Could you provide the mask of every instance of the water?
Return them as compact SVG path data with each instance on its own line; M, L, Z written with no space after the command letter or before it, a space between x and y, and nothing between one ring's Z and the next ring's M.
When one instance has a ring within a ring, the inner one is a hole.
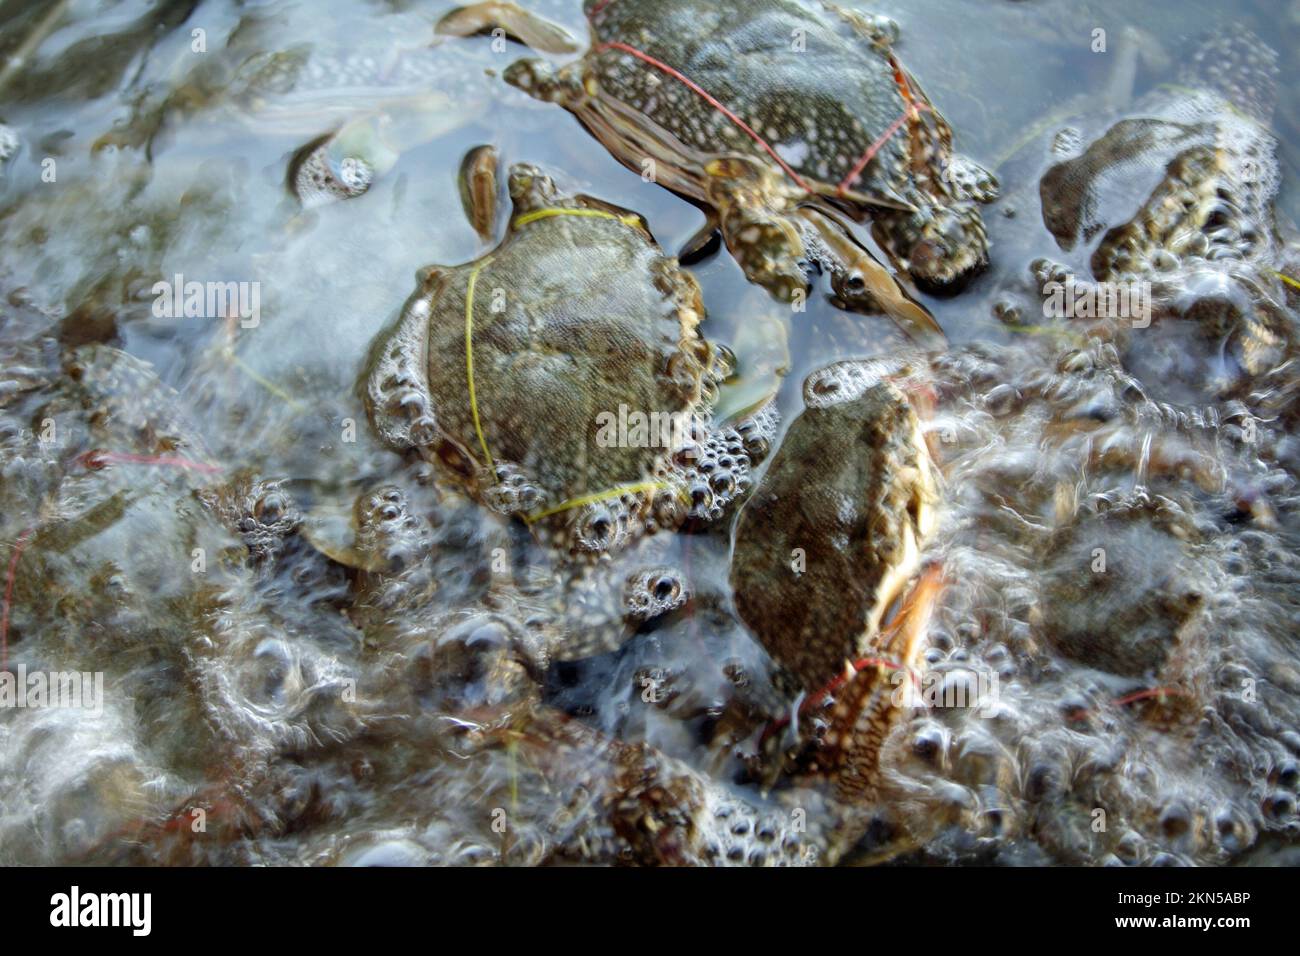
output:
M765 681L766 657L729 608L727 529L671 540L664 560L689 570L694 609L602 658L554 665L516 686L428 645L448 624L435 616L394 623L373 576L322 555L298 522L346 512L359 492L394 483L429 531L426 604L452 617L490 595L493 549L519 550L519 529L479 509L374 441L354 387L371 340L402 308L421 266L469 261L485 250L464 216L456 177L462 155L480 143L554 171L564 185L642 213L665 250L678 250L704 223L702 212L619 165L563 111L540 104L494 77L522 51L493 52L487 39L427 48L444 3L341 4L127 3L0 6L0 119L19 141L0 178L0 448L0 541L13 567L8 639L11 666L107 675L102 716L43 708L0 712L0 861L13 862L537 862L553 849L564 780L596 773L557 746L556 767L497 727L472 745L450 714L507 686L727 780L739 764L707 738L734 693L732 669ZM1224 863L1295 851L1299 699L1293 378L1268 376L1249 411L1206 399L1202 358L1171 329L1157 349L1117 343L1152 403L1106 372L1105 344L1015 330L994 308L1023 292L1031 259L1064 256L1042 226L1035 201L1053 132L1115 85L1124 43L1140 43L1135 92L1165 81L1202 34L1239 20L1279 45L1280 219L1296 218L1297 116L1292 84L1300 8L1275 4L924 1L873 5L902 25L900 54L953 126L958 147L1001 175L1004 198L987 210L994 264L958 297L923 297L953 345L937 370L945 491L943 526L933 546L951 581L929 637L932 668L999 678L997 717L942 710L917 717L891 742L893 843L906 860ZM361 199L303 208L285 188L291 158L307 141L379 106L412 121L418 135ZM1177 693L1124 703L1143 683L1083 668L1051 643L1072 630L1061 608L1101 601L1132 611L1123 626L1182 636L1162 681ZM892 354L905 344L886 318L845 316L818 295L793 323L779 405L785 423L798 414L803 377L835 359ZM752 287L724 251L691 266L710 312L702 333L741 352L755 323L787 320L785 310ZM158 317L153 285L176 278L258 283L258 320ZM1140 589L1082 595L1067 571L1099 535L1141 557ZM276 73L346 58L352 70L286 91ZM1102 406L1124 410L1099 432L1063 426ZM577 3L534 4L583 37ZM78 457L93 448L123 456L107 464ZM1240 438L1249 415L1259 416L1259 441ZM1095 28L1107 30L1108 53L1089 50ZM671 691L647 707L646 683ZM1152 573L1152 552L1177 570Z

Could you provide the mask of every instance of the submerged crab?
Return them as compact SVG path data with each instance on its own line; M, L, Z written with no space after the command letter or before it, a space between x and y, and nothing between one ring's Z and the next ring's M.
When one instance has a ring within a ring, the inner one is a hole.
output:
M976 204L997 194L993 177L951 151L951 130L889 50L897 26L854 11L787 0L670 0L654 4L628 0L587 0L593 43L584 58L557 71L533 59L509 67L505 79L533 95L566 106L622 162L713 211L725 243L751 279L787 300L807 290L806 263L829 270L837 296L845 304L883 306L910 330L934 329L932 318L902 295L889 272L855 243L839 215L873 220L878 241L920 285L952 290L987 263L987 238ZM468 35L498 24L526 41L541 34L535 19L512 4L485 3L451 12L437 27L442 34Z
M1065 252L1079 251L1101 291L1145 283L1157 314L1190 319L1223 356L1212 359L1210 378L1224 391L1242 371L1254 377L1282 363L1290 344L1287 292L1282 273L1287 258L1272 210L1280 178L1274 137L1267 127L1277 92L1276 54L1259 38L1241 29L1209 40L1184 68L1175 87L1157 89L1134 104L1127 117L1102 128L1083 151L1058 161L1041 177L1040 190L1044 223ZM1075 281L1067 267L1040 261L1034 269L1053 290L1074 285L1090 293L1089 283ZM1174 377L1172 370L1153 370L1153 377ZM1135 322L1149 322L1151 317L1134 315ZM1084 139L1079 133L1057 143Z
M1097 495L1092 510L1077 516L1072 523L1054 530L1043 552L1044 577L1040 621L1047 642L1062 656L1103 671L1130 678L1158 679L1181 644L1193 636L1206 589L1196 569L1196 562L1187 540L1192 536L1188 522L1173 502L1138 494L1112 502L1113 496Z
M544 671L549 661L568 661L614 650L644 626L684 606L691 590L680 570L659 560L674 549L670 535L644 539L620 554L597 562L554 561L512 535L506 523L455 494L440 491L440 503L432 510L397 483L360 492L346 517L337 509L319 506L303 521L303 535L320 553L351 571L353 600L349 615L354 624L370 632L395 628L400 638L417 622L446 617L446 606L473 597L492 607L509 608L531 629L533 670ZM376 639L383 646L391 643L391 634Z
M805 411L794 421L760 485L743 510L737 529L732 571L738 611L777 660L810 692L836 676L845 661L863 657L876 639L886 612L900 597L918 569L922 544L933 528L938 494L935 473L914 408L902 390L881 375L875 363L841 362L812 374L804 384Z

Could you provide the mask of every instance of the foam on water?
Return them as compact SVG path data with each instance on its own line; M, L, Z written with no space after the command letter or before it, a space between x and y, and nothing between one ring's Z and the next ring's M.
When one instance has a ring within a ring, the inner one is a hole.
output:
M2 237L12 254L0 270L0 568L16 557L8 646L10 666L105 673L103 716L53 709L0 712L0 863L456 863L699 860L741 863L808 862L825 805L799 794L814 831L790 833L788 809L742 781L761 726L728 738L730 708L774 713L772 662L734 614L726 520L757 482L780 433L775 402L664 459L657 493L614 497L567 513L594 559L581 577L566 576L513 516L550 505L518 466L502 461L481 503L470 502L430 468L381 448L429 445L439 432L422 372L424 297L412 298L373 395L375 436L350 388L380 316L397 313L418 265L471 259L475 237L455 232L454 148L418 155L395 176L369 175L346 154L318 157L360 201L302 209L283 188L288 154L338 124L306 114L311 130L266 132L325 88L361 94L339 118L371 107L370 91L428 92L444 50L403 63L310 57L296 101L271 89L258 136L235 136L200 70L169 79L169 31L131 30L159 46L125 86L117 57L87 57L75 40L99 21L76 21L20 84L3 120L23 145L4 167ZM792 376L783 389L784 408L850 402L882 377L937 412L926 429L945 472L943 514L932 551L948 579L924 652L940 696L885 743L886 799L864 852L912 847L910 860L1113 864L1251 862L1297 840L1300 702L1295 634L1300 623L1300 456L1292 290L1250 274L1269 244L1231 220L1134 266L1177 281L1148 330L1050 325L1019 336L979 312L983 286L946 303L923 297L953 332L1014 342L956 347L934 362L822 363L862 352L861 340L813 343L817 369L802 396ZM1219 93L1183 98L1169 122L1221 124L1240 192L1199 197L1209 218L1248 219L1274 202L1280 165L1258 108L1272 99L1268 57L1253 43L1194 63ZM489 130L523 159L538 151L616 201L626 193L687 235L697 214L624 173L558 116L525 106ZM174 322L150 315L151 283L180 271L195 279L253 278L266 284L262 331L235 339L221 315ZM258 45L273 54L331 28L313 9L272 10ZM375 16L380 42L429 25L420 11ZM1253 320L1268 330L1247 355L1228 332ZM1025 283L1026 265L995 244L992 267ZM579 664L555 659L563 637L600 650ZM698 271L711 297L731 265L721 256ZM79 456L97 447L134 457L87 469ZM316 537L313 518L338 511L342 538ZM485 54L453 65L482 88ZM1038 313L1033 300L1009 304L1009 328ZM38 181L45 156L58 160L58 187ZM216 464L219 476L156 459ZM37 90L63 75L60 103ZM1256 57L1248 76L1217 67ZM56 425L52 442L36 440L46 417ZM253 51L233 44L226 69ZM646 835L693 833L691 844ZM78 345L121 346L130 358Z

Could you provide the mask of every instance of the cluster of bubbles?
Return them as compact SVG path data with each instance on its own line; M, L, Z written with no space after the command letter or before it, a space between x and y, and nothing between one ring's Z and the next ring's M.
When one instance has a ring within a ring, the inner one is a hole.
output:
M581 552L597 554L620 550L634 537L639 525L639 518L645 506L645 493L629 491L616 496L582 506L578 511L572 530L574 548Z
M833 363L808 375L802 388L805 407L813 409L852 402L882 382L889 382L906 391L921 387L926 383L926 377L920 370L920 366L905 357L879 360L850 360Z
M950 520L941 525L937 544L949 583L930 633L929 668L974 683L999 681L987 706L962 705L960 693L917 720L897 748L902 805L915 801L907 823L925 822L927 859L1126 865L1224 862L1253 847L1267 854L1271 835L1294 834L1300 739L1290 729L1300 706L1292 681L1277 678L1296 611L1292 590L1298 574L1288 525L1297 482L1274 457L1276 434L1261 422L1252 442L1242 440L1249 407L1235 401L1203 406L1153 401L1114 343L1099 341L1080 348L1039 341L1010 350L977 345L951 351L934 367L953 441L945 447Z
M694 467L687 467L686 484L691 506L690 517L695 520L708 521L718 520L737 499L748 491L752 482L750 475L751 462L741 433L734 429L728 429L710 435L696 453L686 459ZM680 451L678 461L682 460Z
M375 171L369 162L361 156L349 155L336 160L334 156L336 149L332 139L310 148L291 170L292 190L305 208L313 208L333 201L355 198L364 194L368 191L375 177Z
M398 572L423 560L433 548L433 534L429 524L412 513L402 489L392 485L386 485L358 498L355 507L356 547L376 559L380 568L390 572Z
M1209 146L1189 150L1169 164L1166 178L1140 215L1127 225L1111 231L1092 257L1092 270L1099 279L1131 279L1177 271L1181 265L1195 260L1220 261L1252 259L1264 246L1265 238L1251 218L1259 210L1242 207L1247 201L1232 192L1219 169L1217 152ZM1157 244L1151 242L1153 234L1162 240ZM1197 220L1188 228L1188 218Z
M623 590L623 609L627 617L637 623L653 620L685 606L692 596L689 584L678 570L671 567L657 566L636 570L626 577Z
M436 441L439 433L423 371L415 363L422 353L430 309L428 298L418 291L408 305L399 324L390 335L376 340L382 348L373 374L368 377L366 385L371 422L382 441L393 448L427 447Z
M734 425L712 428L697 427L657 466L649 488L640 487L582 506L572 524L573 546L579 551L599 554L618 550L641 535L676 530L689 523L707 524L721 519L752 487L751 469L754 461L765 455L774 437L778 421L777 413L770 403Z
M200 492L200 499L216 514L228 523L240 537L254 563L274 559L284 546L287 539L299 526L302 516L291 496L284 487L285 480L259 479L241 475L232 485L219 494L207 489Z
M527 472L516 464L507 462L496 462L493 471L495 482L483 491L483 500L488 507L501 514L532 514L541 509L546 503L546 492L539 484L532 480Z

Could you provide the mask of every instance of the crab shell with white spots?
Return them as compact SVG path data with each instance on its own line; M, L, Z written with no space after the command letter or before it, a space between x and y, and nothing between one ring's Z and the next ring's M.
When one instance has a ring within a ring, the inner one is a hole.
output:
M592 47L582 60L550 77L538 61L523 61L506 70L506 79L535 95L563 103L621 161L685 196L718 209L725 230L729 204L750 200L727 183L731 160L741 159L774 174L758 178L763 201L780 217L802 204L873 218L879 240L921 285L953 288L987 263L988 239L976 204L997 195L992 176L952 152L950 128L889 50L897 27L882 18L799 0L666 0L652 4L627 0L587 0ZM758 228L739 242L775 246L781 231Z

